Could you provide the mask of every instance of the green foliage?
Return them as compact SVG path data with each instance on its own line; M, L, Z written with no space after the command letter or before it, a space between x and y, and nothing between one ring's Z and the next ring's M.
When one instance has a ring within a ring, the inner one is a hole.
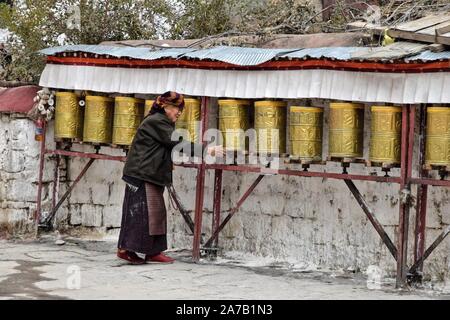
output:
M0 72L0 79L27 81L37 81L44 65L43 57L36 52L41 49L62 44L97 44L102 41L116 41L134 39L153 39L158 37L158 32L164 32L166 17L171 15L171 7L163 0L142 0L138 1L126 0L110 0L106 1L90 0L28 0L24 1L13 1L12 7L5 4L0 4L0 28L8 29L13 35L8 40L6 48L13 60L7 64L0 60L0 66L4 65L4 70Z

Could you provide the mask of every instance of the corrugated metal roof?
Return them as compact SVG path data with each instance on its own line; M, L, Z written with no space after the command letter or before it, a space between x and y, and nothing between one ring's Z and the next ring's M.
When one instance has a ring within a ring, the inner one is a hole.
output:
M222 46L205 49L181 48L172 48L157 50L151 50L148 48L120 47L99 45L79 45L63 46L46 49L40 51L42 54L51 55L58 53L78 51L102 55L108 55L116 57L128 57L136 59L153 60L165 58L179 59L183 58L192 59L220 61L240 66L252 66L261 64L274 59L305 59L310 58L319 59L323 58L339 60L348 60L355 59L360 60L383 61L393 59L404 59L408 61L420 60L429 61L440 60L445 59L450 60L450 51L436 53L426 50L424 45L418 44L412 44L396 43L398 44L385 47L331 47L315 48L293 49L270 49Z
M307 48L296 51L280 56L280 58L296 59L315 58L315 59L326 58L341 60L347 60L351 59L352 53L358 50L365 49L364 47L326 47L322 48Z
M448 60L450 60L450 51L436 52L434 52L427 50L415 56L405 59L407 61L415 61L419 60L426 61Z
M69 52L83 52L101 55L108 55L116 57L127 57L136 59L153 60L164 58L177 58L181 55L196 50L189 48L170 48L153 51L148 48L122 47L98 45L68 45L66 46L62 46L44 49L38 52L47 55L54 55L58 53Z
M220 61L241 66L251 66L258 65L271 60L278 56L291 52L296 51L301 49L268 49L227 46L220 46L207 49L199 50L184 54L183 57L204 60L206 59Z

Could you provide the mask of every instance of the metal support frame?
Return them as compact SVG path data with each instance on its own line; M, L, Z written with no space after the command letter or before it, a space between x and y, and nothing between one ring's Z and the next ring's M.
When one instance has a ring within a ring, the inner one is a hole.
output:
M397 260L398 253L397 248L392 241L389 236L386 232L381 224L376 217L374 213L369 207L367 203L355 185L352 180L344 180L344 181L351 192L366 215L368 219L372 224L375 229L380 236L383 242L387 247L393 257Z
M194 227L193 250L192 255L195 262L199 261L200 257L200 248L202 225L203 210L204 198L204 189L206 168L204 160L202 161L198 169L197 178L195 208ZM204 136L207 128L208 122L208 105L209 99L206 97L202 97L201 112L201 134L203 144L204 142Z
M188 210L185 209L180 200L172 184L171 186L167 187L168 192L169 196L172 200L174 202L175 206L180 212L189 228L192 233L194 233L194 222L193 222L191 217L189 214Z
M325 178L343 180L392 255L397 260L397 276L396 281L397 287L405 286L407 273L416 274L422 270L423 264L433 251L450 233L450 227L445 229L425 251L426 206L428 185L450 187L450 180L440 180L428 178L427 171L423 170L425 146L426 110L424 104L420 108L419 147L419 177L412 177L412 162L414 142L415 119L416 105L403 105L402 110L401 151L400 176L395 177L307 171L288 169L279 169L276 174L292 176ZM202 242L202 222L204 198L205 176L207 170L214 170L214 188L212 234L203 247L217 248L219 234L264 177L264 169L257 166L244 165L208 164L203 162L199 164L180 164L176 166L197 169L194 223L188 212L184 209L174 191L169 189L169 194L182 214L194 236L192 255L194 261L198 261L200 257L200 246ZM55 183L53 187L52 211L50 216L53 216L95 159L125 162L126 157L114 156L96 153L88 153L57 149L53 150L45 150L45 126L44 136L41 142L41 152L39 164L39 175L37 203L35 215L36 224L40 221L41 213L41 202L43 182L43 173L45 162L45 154L56 155L57 168L54 175ZM389 183L396 183L400 186L399 225L397 232L397 245L393 243L353 182L353 180ZM258 177L239 200L235 207L231 209L225 219L221 222L221 215L222 179L224 171L232 171L246 173L258 173ZM56 197L59 180L58 168L61 157L79 157L91 159L63 197L56 204ZM411 268L407 268L407 256L410 202L409 197L412 183L418 185L418 201L414 236L414 262ZM208 121L208 98L203 96L201 113L202 129L202 139L206 130Z
M402 105L402 119L401 142L401 168L400 179L401 177L400 188L399 217L397 253L397 272L396 281L397 287L402 287L406 284L407 266L408 233L409 227L409 203L410 185L407 178L411 176L412 155L414 136L415 107L410 105Z
M410 269L410 273L423 272L423 260L421 263L417 264L420 259L424 254L425 246L426 216L427 195L428 191L428 185L419 184L417 187L417 195L416 212L414 248L414 257L415 265ZM427 118L426 117L426 107L421 104L419 112L419 154L418 165L419 179L427 178L428 174L427 170L424 169L425 161L425 135ZM416 269L412 270L412 269L417 263Z

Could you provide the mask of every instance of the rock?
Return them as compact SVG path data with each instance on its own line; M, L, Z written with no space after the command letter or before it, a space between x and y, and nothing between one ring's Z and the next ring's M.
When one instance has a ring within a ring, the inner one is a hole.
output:
M60 246L65 244L65 241L61 239L57 240L55 242L56 245L60 245Z

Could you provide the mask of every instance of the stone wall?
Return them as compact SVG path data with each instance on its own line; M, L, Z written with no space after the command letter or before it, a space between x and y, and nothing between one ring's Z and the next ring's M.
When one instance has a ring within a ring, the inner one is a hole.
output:
M364 270L368 265L378 265L391 274L395 268L394 260L386 248L343 182L329 179L276 176L266 176L220 235L220 246L226 251L232 250L285 260L308 267L323 268L348 268ZM32 215L35 205L39 152L39 144L34 141L34 125L30 120L5 114L0 116L0 220L3 226L8 226L9 230L32 230ZM58 212L56 221L59 228L82 227L95 230L105 236L117 236L120 223L124 183L120 180L123 163L96 160L68 200ZM395 231L398 226L398 185L368 182L355 182L394 242L396 242ZM448 189L431 187L429 191L427 231L427 246L450 222ZM242 174L234 172L224 172L222 209L224 213L235 205L238 199L255 178L256 174ZM175 168L174 184L184 206L192 212L194 208L196 169ZM181 216L167 200L169 219L169 246L180 248L191 248L192 237ZM447 238L426 263L426 274L441 280L449 275L449 241ZM68 183L74 180L87 161L79 158L71 158L64 161L60 174L62 179L59 196L66 190ZM207 236L211 228L213 181L213 171L206 174L204 232ZM49 210L55 161L47 159L44 177L45 183L43 195L45 212ZM352 164L349 172L366 174L379 169L367 168L361 164ZM340 172L339 164L329 163L313 169ZM412 252L415 211L413 207L411 211L410 248ZM217 125L215 102L209 120L210 127ZM100 152L123 156L122 150L103 148ZM93 147L88 145L74 145L74 150L93 151ZM50 124L48 147L53 147L52 125ZM365 157L368 152L368 134L366 130L365 141ZM327 155L328 143L325 133L324 142L324 155ZM327 132L328 109L326 110L324 132ZM370 122L370 113L366 111L366 128ZM393 170L393 175L398 174L398 170Z

